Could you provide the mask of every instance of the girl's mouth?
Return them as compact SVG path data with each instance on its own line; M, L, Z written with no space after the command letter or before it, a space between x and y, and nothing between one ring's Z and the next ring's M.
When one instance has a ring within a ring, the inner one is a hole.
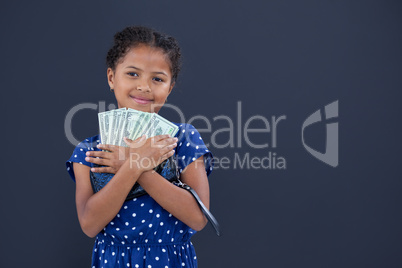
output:
M152 102L152 100L144 98L138 97L129 96L137 103L140 104L148 104Z

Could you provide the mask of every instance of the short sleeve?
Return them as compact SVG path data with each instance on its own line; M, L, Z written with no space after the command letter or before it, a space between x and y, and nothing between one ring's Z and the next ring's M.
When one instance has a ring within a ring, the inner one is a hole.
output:
M78 144L75 148L71 156L66 162L66 167L67 171L74 182L75 182L75 177L73 169L73 162L79 163L91 167L93 166L93 163L90 163L86 161L85 162L86 152L91 150L93 151L97 151L101 150L97 148L97 143L98 145L100 141L99 139L99 135L97 135L90 138L88 138Z
M208 177L213 168L213 156L206 146L200 134L195 127L190 124L183 124L185 123L179 125L179 130L176 136L178 139L178 145L176 148L176 155L178 163L178 166L180 173L191 163L203 155L204 157L205 170Z

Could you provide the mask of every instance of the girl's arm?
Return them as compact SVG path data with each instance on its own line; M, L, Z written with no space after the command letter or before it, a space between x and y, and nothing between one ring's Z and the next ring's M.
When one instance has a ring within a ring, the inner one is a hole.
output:
M188 191L178 187L168 181L156 172L149 171L144 173L139 177L138 182L154 200L170 213L193 229L199 231L203 229L207 223L207 219L202 212L194 198ZM209 209L209 186L204 164L203 155L186 167L181 174L181 181L185 183L195 190L206 207Z
M134 165L127 158L116 173L112 180L107 183L100 191L94 194L92 188L90 181L90 167L76 163L73 164L73 167L76 180L76 203L78 218L83 232L90 237L96 236L117 214L124 202L126 197L131 189L142 173L152 168ZM161 135L155 139L151 138L146 141L138 148L132 149L136 154L142 158L148 158L157 165L172 155L177 139L170 138L166 135ZM105 161L100 159L99 161Z
M125 200L126 197L141 173L139 170L131 170L128 161L126 161L110 182L98 192L94 195L90 181L90 167L77 163L73 163L74 172L76 179L76 205L79 222L84 233L90 237L94 237L113 219L120 209Z

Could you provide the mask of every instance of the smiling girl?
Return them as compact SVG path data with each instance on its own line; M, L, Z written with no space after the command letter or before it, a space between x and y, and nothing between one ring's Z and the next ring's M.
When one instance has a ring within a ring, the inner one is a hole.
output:
M78 144L66 165L71 178L76 182L76 205L79 222L84 233L90 237L96 237L92 258L92 267L155 267L198 267L194 248L190 240L194 233L203 229L207 220L192 195L187 191L174 185L152 170L156 165L173 155L177 157L181 180L195 190L203 203L209 209L209 193L208 176L212 169L213 157L205 145L198 131L190 124L177 124L179 131L174 139L166 135L161 135L149 138L142 137L134 141L125 139L128 147L100 144L99 135L88 138ZM114 94L119 108L125 107L141 111L158 113L175 85L180 69L180 49L175 39L149 28L136 26L126 28L114 35L114 44L107 54L107 77L110 88ZM95 172L116 174L97 194L93 192L90 180L90 171ZM148 194L126 201L127 195L137 181ZM129 157L133 153L144 159L148 159L153 166L145 166L132 165Z

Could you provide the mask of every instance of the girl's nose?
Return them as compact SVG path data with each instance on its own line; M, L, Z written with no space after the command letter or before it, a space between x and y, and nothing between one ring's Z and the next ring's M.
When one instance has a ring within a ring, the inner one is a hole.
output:
M145 81L140 81L140 82L137 86L137 90L145 92L150 92L151 90L148 83Z

